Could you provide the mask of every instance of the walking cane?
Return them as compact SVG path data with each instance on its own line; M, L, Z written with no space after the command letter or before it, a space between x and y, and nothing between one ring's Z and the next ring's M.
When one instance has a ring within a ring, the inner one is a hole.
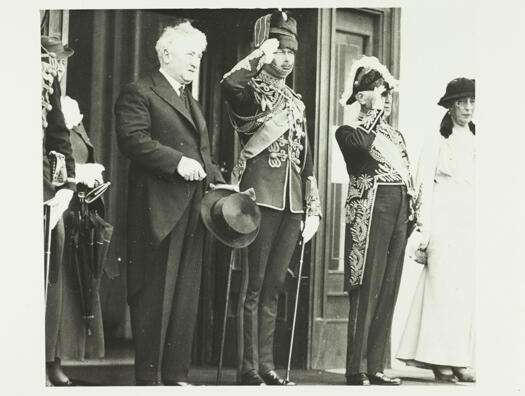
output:
M286 372L286 381L290 381L289 375L290 373L291 362L292 356L294 337L299 299L300 286L302 275L303 260L304 256L305 243L303 238L301 241L301 249L299 265L296 293L295 300L293 317L289 348L288 361Z
M51 248L51 229L50 225L51 215L51 206L47 204L44 204L44 262L45 282L45 286L44 290L45 294L45 307L47 307L47 293L49 277L49 271Z
M224 349L226 328L228 312L229 298L231 284L231 280L232 270L234 266L236 251L237 253L237 249L232 248L230 261L228 270L227 279L227 286L225 300L225 304L223 321L221 339L219 360L218 367L216 382L216 386L220 384L222 375L222 366Z

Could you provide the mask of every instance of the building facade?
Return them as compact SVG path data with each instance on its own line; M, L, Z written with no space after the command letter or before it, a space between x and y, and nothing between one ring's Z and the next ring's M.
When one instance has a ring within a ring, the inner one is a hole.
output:
M192 85L192 93L202 104L206 115L214 160L219 163L227 180L239 151L238 141L229 123L219 84L222 77L236 62L248 54L254 21L260 16L273 11L266 9L161 9L151 10L41 10L41 30L43 34L58 33L76 52L69 60L65 89L68 95L77 100L84 115L84 124L97 151L100 161L106 168L105 177L113 183L106 195L108 218L115 228L109 259L119 261L121 274L109 274L104 279L101 292L107 341L106 349L123 339L131 339L125 295L127 161L117 149L113 106L122 86L159 67L154 48L156 40L164 27L186 17L208 36L208 47L201 64L199 77ZM298 24L299 47L295 69L288 82L296 92L301 94L306 106L309 139L314 151L315 173L318 180L323 208L323 218L318 233L306 250L294 350L294 366L315 369L344 367L346 356L346 332L349 300L343 290L344 211L347 186L346 168L335 141L334 130L350 116L338 102L353 61L363 54L377 56L399 79L400 57L400 26L401 10L397 8L288 9ZM199 318L195 339L194 364L214 364L217 360L222 320L229 250L207 237ZM298 250L291 265L287 288L280 299L276 337L276 361L283 367L286 363L295 294ZM235 321L237 314L236 297L240 287L242 267L239 262L234 270L227 331L225 365L234 366L236 360ZM398 118L397 103L396 99L391 121L396 127Z

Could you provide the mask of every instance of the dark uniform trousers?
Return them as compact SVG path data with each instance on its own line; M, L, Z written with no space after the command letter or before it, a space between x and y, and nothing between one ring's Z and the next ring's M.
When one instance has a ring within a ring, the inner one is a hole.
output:
M135 346L135 376L137 381L155 382L159 384L181 381L187 381L191 356L194 331L198 308L202 266L202 244L204 232L203 225L200 219L200 204L203 194L203 182L199 182L191 200L183 215L169 235L162 241L160 246L152 254L144 287L130 301L130 312L132 329Z
M256 370L263 374L274 368L273 350L278 298L284 287L288 268L298 241L301 225L302 213L291 213L288 207L283 211L279 211L260 206L261 214L261 221L260 230L256 239L248 248L248 256L249 276L243 316L244 324L243 332L244 350L241 372L245 373L251 370Z
M395 185L379 185L376 195L370 227L369 242L362 286L349 292L350 306L349 314L346 376L362 372L373 374L377 372L383 372L385 365L385 356L390 355L386 348L390 346L389 340L393 315L401 278L407 237L408 199L405 186Z

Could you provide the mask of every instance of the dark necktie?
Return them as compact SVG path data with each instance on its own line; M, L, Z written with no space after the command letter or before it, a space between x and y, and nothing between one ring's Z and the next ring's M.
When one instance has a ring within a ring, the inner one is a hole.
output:
M181 100L189 115L191 115L191 110L188 95L187 91L187 87L183 85L180 89L180 96Z

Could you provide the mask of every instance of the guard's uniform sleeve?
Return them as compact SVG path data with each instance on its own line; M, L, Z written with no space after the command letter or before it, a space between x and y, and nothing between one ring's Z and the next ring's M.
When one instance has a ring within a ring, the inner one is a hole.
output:
M345 125L341 126L336 130L335 135L337 141L340 147L343 152L351 150L369 151L375 139L376 134L375 130L381 118L383 110L374 109L369 111L356 127Z
M140 90L136 84L129 84L124 88L115 105L117 141L121 152L132 161L157 175L162 175L168 178L174 176L178 165L183 155L183 153L171 147L162 144L151 137L151 129L152 125L148 99Z
M48 124L45 130L45 147L47 155L51 151L55 151L64 155L65 159L67 174L67 182L59 188L65 188L76 191L75 175L75 162L72 154L72 150L70 140L70 131L66 126L63 114L61 109L60 98L61 95L60 84L57 77L52 82L53 93L49 97L49 102L52 107L47 116L46 120Z
M222 91L226 99L236 113L247 116L255 114L258 107L255 101L252 89L248 86L251 79L257 76L265 63L266 54L260 49L256 49L249 55L236 64L230 71L226 73L221 81L221 85Z

